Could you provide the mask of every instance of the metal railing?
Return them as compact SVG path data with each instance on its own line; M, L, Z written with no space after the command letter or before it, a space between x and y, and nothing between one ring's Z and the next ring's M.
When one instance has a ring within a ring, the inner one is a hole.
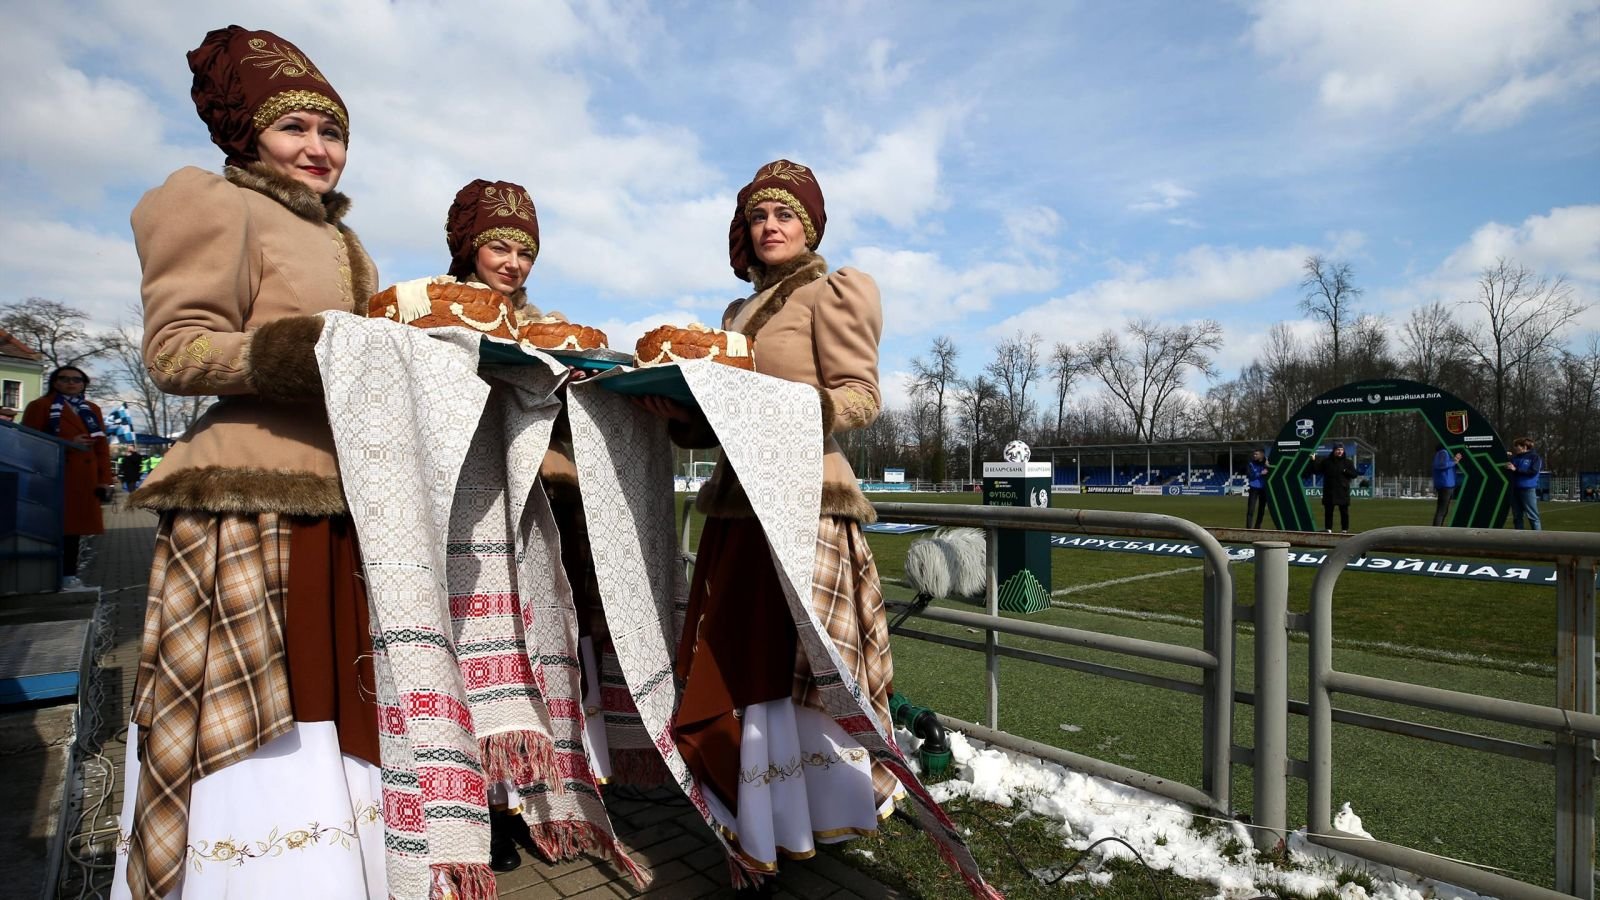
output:
M931 607L917 613L921 618L979 629L985 634L983 643L901 628L900 635L984 652L986 672L986 717L981 725L941 715L946 724L986 741L1223 814L1230 810L1233 683L1233 586L1225 548L1199 524L1160 514L1096 510L1030 509L937 504L875 503L880 518L888 521L983 528L987 531L988 555L986 615ZM996 564L998 528L1034 530L1122 530L1181 538L1198 544L1203 560L1203 645L1202 649L999 616ZM1202 783L1201 788L1005 733L1000 727L999 658L1005 656L1202 696ZM1194 668L1200 671L1199 683L1001 645L1002 633Z
M1314 843L1511 900L1568 897L1594 900L1595 740L1600 737L1600 716L1595 716L1595 581L1600 534L1439 528L1408 526L1378 529L1349 538L1330 551L1313 582L1309 614L1302 620L1310 639L1307 837ZM1333 589L1348 563L1373 549L1416 548L1489 558L1507 553L1554 560L1557 571L1557 695L1553 706L1539 705L1339 671L1333 665ZM1332 825L1333 723L1337 721L1553 765L1557 776L1555 838L1556 892L1409 848L1341 832ZM1282 799L1287 700L1271 686L1287 682L1287 587L1284 544L1260 544L1258 554L1256 695L1257 737L1255 756L1258 805L1265 791L1268 808L1257 808L1257 823L1283 831ZM1554 747L1484 737L1386 717L1342 715L1332 704L1338 693L1549 732Z
M1313 583L1310 614L1288 613L1288 541L1259 541L1264 533L1208 528L1165 515L1093 510L1027 509L877 502L878 515L887 521L984 528L988 536L987 614L928 607L917 614L926 619L984 631L983 642L901 628L899 635L985 653L987 712L983 725L941 715L946 724L979 739L1224 814L1230 812L1229 762L1253 766L1257 844L1266 850L1287 836L1287 778L1308 780L1307 839L1347 854L1511 900L1593 899L1596 742L1600 737L1600 716L1595 716L1595 580L1600 534L1410 527L1385 528L1351 536L1268 534L1331 548ZM1347 563L1378 548L1408 552L1443 551L1454 556L1554 560L1558 571L1558 697L1550 707L1336 671L1333 667L1332 590ZM1556 891L1402 846L1342 833L1331 825L1332 725L1336 722L1555 766L1557 772ZM1205 561L1202 650L999 616L995 564L998 528L1179 536L1198 544ZM1203 784L1201 789L1003 732L1000 726L998 658L1004 656L1203 696ZM1537 745L1333 707L1336 692L1550 732L1555 746ZM1000 635L1014 635L1199 669L1201 684L1002 644ZM1236 605L1227 557L1218 539L1254 539L1255 604ZM1256 631L1253 692L1233 691L1232 648L1236 615L1252 620ZM1288 632L1310 634L1310 702L1288 697ZM1254 747L1234 746L1231 731L1233 702L1255 706ZM1291 759L1288 746L1288 715L1310 718L1309 760Z

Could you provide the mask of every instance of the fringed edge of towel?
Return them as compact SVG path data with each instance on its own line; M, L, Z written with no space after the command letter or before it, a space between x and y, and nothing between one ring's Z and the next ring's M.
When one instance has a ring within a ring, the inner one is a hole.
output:
M495 877L487 863L441 863L430 866L431 885L430 900L496 900L497 892Z
M520 730L491 734L479 740L480 756L489 782L508 781L518 787L542 782L548 784L552 793L564 792L563 779L553 743L547 736L534 731Z

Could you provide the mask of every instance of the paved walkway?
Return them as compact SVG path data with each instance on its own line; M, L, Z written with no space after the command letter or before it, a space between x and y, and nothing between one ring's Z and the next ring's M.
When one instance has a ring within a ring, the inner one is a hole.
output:
M138 660L146 586L156 520L149 512L107 508L107 533L95 541L95 556L82 572L85 582L100 585L108 601L114 604L111 616L116 636L101 661L104 692L101 720L101 754L83 768L85 802L89 807L75 844L83 865L70 863L64 868L62 896L76 897L85 882L103 897L115 851L116 820L123 803L121 769L125 751L126 724ZM620 835L654 878L649 890L637 892L626 877L602 860L584 858L552 866L525 852L523 866L498 878L500 896L509 900L543 900L547 898L606 898L643 896L666 898L731 897L723 853L707 827L675 791L642 792L607 788L607 808ZM826 853L812 859L785 865L777 896L807 900L848 900L852 898L893 898L902 896ZM41 797L36 809L51 809L53 797ZM53 787L40 786L38 793L61 792L59 780Z

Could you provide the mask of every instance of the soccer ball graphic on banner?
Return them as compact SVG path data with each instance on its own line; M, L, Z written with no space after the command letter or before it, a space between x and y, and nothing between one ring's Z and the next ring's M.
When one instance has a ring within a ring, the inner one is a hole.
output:
M1015 463L1027 463L1032 455L1028 444L1020 440L1013 440L1006 445L1003 451L1004 460Z

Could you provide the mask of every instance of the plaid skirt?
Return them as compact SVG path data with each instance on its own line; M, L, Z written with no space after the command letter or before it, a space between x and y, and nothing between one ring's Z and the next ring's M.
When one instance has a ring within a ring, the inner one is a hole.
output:
M709 518L701 536L685 623L676 658L676 674L684 686L673 729L677 744L693 774L736 814L740 772L741 712L745 707L783 698L820 712L820 698L798 638L765 536L755 519ZM890 728L889 705L893 667L886 617L875 560L857 521L827 515L820 519L810 605L886 729ZM885 768L872 765L873 787L878 805L894 796L899 783Z
M336 721L342 752L376 762L376 720L366 602L354 532L347 519L294 518L272 514L177 511L163 514L156 537L132 716L139 729L140 774L133 822L128 839L127 879L134 898L164 896L178 886L188 851L185 836L193 782L245 759L301 721Z

